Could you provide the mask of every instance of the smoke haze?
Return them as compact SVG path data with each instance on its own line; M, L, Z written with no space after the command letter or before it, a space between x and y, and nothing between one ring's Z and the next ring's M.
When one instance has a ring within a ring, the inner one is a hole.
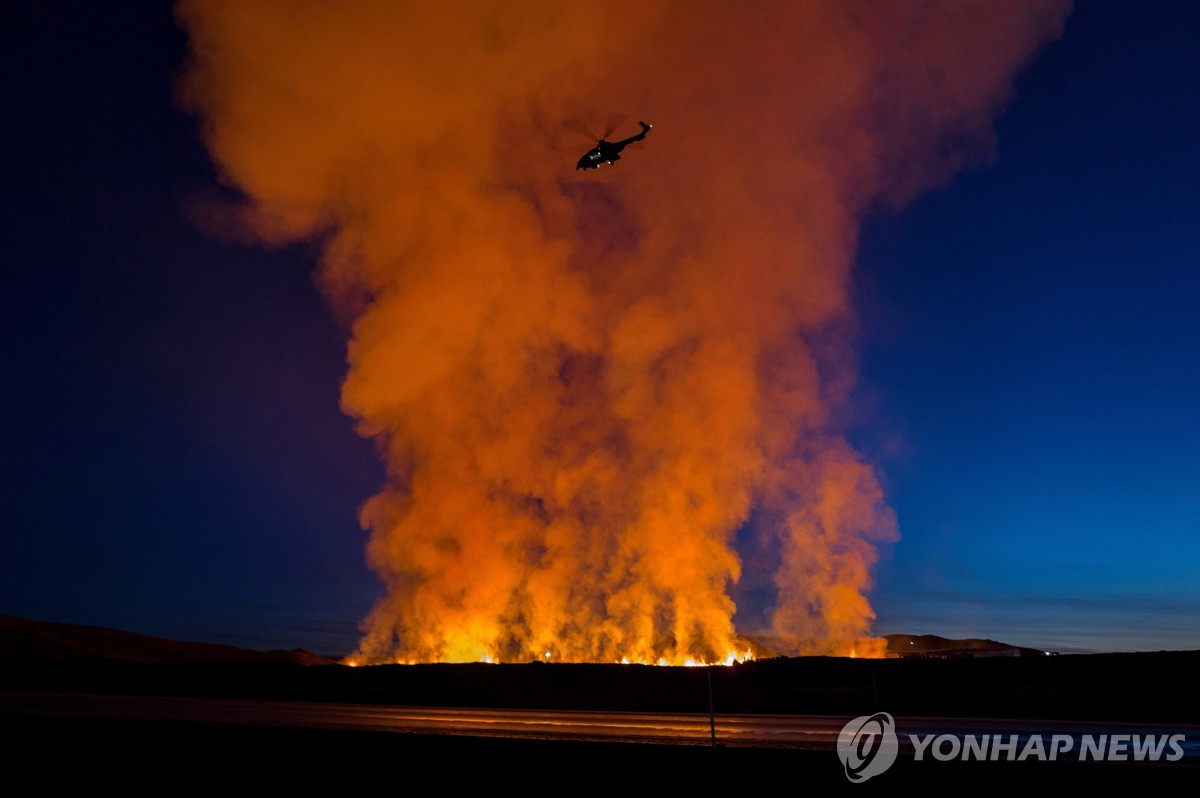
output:
M869 596L878 544L898 537L876 475L840 434L855 376L853 311L848 300L859 220L870 207L896 207L991 152L991 126L1020 68L1061 28L1069 6L1055 2L559 3L258 2L187 0L176 8L193 50L178 87L182 104L198 116L221 178L244 197L220 222L271 246L307 240L320 246L319 284L352 328L342 405L378 443L389 471L388 484L362 507L369 559L386 590L366 622L358 658L372 662L511 660L716 662L748 650L733 624L739 581L769 586L762 629L794 652L878 655ZM638 117L655 125L643 148L596 172L574 172L575 160L593 144L563 127L575 115L599 129L611 108L633 115L613 137L633 135Z

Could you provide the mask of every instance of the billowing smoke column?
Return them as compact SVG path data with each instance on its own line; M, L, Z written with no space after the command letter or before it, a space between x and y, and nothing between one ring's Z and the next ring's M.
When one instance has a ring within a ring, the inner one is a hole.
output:
M775 598L762 616L773 639L809 653L878 653L867 596L877 543L897 536L875 475L839 433L855 371L848 289L859 216L872 205L897 206L989 149L991 122L1009 95L1013 75L1062 24L1067 8L1055 2L829 2L431 3L190 0L177 8L193 49L179 88L183 103L202 118L207 145L225 181L245 198L229 215L243 232L273 245L304 239L322 247L319 281L338 311L354 322L342 404L381 445L389 482L360 512L370 533L369 558L387 590L367 620L359 657L365 661L587 660L683 663L722 661L747 649L734 630L734 594L744 565L734 538ZM597 172L575 172L574 162L593 143L571 135L562 122L576 114L598 127L614 107L635 115L615 136L632 135L637 117L656 125L642 149Z

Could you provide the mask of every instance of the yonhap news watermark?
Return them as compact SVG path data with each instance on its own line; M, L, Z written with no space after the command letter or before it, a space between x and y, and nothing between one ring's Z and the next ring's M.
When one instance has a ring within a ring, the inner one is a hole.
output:
M1185 733L1155 731L1122 733L1109 732L1085 733L1015 733L1009 732L987 733L932 732L925 730L900 735L894 718L885 711L852 719L842 728L837 741L837 752L849 781L857 782L865 781L886 771L893 765L906 740L914 762L976 761L983 762L1009 761L1176 762L1185 758L1188 739Z

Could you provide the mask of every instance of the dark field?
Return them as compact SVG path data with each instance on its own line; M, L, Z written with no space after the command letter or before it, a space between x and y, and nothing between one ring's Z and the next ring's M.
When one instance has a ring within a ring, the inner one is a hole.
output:
M1200 722L1200 652L1035 656L982 659L894 659L778 658L710 669L718 730L741 715L839 716L843 719L885 711L900 719L963 718L964 732L995 719L1025 720L1025 733L1050 733L1052 721L1086 721L1080 730L1104 730L1104 723L1187 725L1189 754L1180 762L1010 762L914 761L900 720L901 754L892 768L864 785L849 784L827 736L821 749L719 742L715 749L695 735L685 744L505 736L481 730L414 731L382 724L376 731L287 721L286 702L373 706L641 713L689 713L705 731L709 706L706 668L550 664L345 667L299 652L239 655L235 650L216 650L221 661L188 660L207 653L122 637L118 657L104 635L93 641L108 656L82 656L75 636L67 646L57 629L20 627L0 650L0 738L8 771L62 786L129 786L174 791L191 780L244 789L316 791L388 786L407 795L418 771L423 784L449 780L456 795L464 787L561 795L656 791L707 794L720 790L919 789L978 791L982 786L1074 790L1084 787L1194 790L1200 782L1196 727ZM188 719L168 711L151 718L101 708L145 706L149 697L164 697L163 707L200 706L208 714ZM269 702L268 715L238 718L223 714L230 699Z
M902 755L890 770L863 784L849 784L833 751L820 751L533 740L193 724L15 718L0 715L0 731L6 738L7 775L40 777L57 786L81 787L126 786L136 791L176 791L181 784L216 786L224 791L262 790L272 795L288 789L304 795L330 790L340 794L348 788L419 779L424 785L449 779L454 795L467 788L546 795L644 794L648 789L665 794L707 795L745 790L794 793L886 790L894 794L930 789L975 792L988 788L1078 791L1082 789L1158 789L1193 794L1200 777L1197 768L1132 763L1022 762L916 762ZM395 790L400 794L441 794L428 788Z
M855 660L835 658L774 659L712 669L714 703L717 713L862 715L882 710L894 715L1087 720L1170 723L1200 723L1200 651L958 660ZM382 666L366 668L250 662L152 664L106 660L73 659L55 663L0 661L0 685L4 691L69 692L95 694L184 696L459 707L600 710L651 712L709 712L705 668L559 664Z
M0 672L0 730L8 772L71 787L119 786L174 791L182 782L310 794L316 787L340 791L351 784L384 784L393 778L452 779L455 795L461 788L510 789L558 795L659 791L704 794L732 789L898 789L977 790L981 786L1072 790L1095 787L1194 791L1200 776L1194 754L1173 765L1139 762L916 762L904 751L891 769L860 786L847 782L835 751L516 738L303 728L215 722L38 716L11 710L12 704L50 695L180 696L445 707L572 709L708 713L704 669L585 665L503 665L350 667L259 663L152 664L72 660L33 666L8 663ZM1200 658L1195 652L960 661L802 659L765 661L712 671L717 716L747 713L839 714L848 717L884 710L897 716L1060 719L1194 724L1200 717L1195 677Z

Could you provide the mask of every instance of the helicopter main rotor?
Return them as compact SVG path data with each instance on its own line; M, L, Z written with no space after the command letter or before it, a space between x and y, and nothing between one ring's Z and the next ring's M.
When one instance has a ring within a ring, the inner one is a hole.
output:
M597 142L605 141L629 117L612 111L609 116L603 135L597 137L576 115L569 118L563 123L567 128Z

